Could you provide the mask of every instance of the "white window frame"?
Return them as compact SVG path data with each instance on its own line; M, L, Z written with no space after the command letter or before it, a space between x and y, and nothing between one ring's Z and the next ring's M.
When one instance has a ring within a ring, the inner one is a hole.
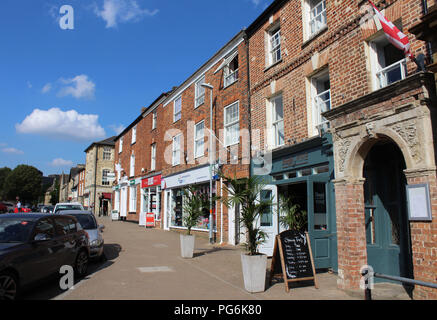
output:
M271 120L273 132L273 147L277 147L281 146L285 144L285 136L284 115L284 108L283 97L282 93L281 93L269 99L271 110ZM282 119L275 120L276 118L276 102L279 98L281 100L282 110ZM283 136L284 136L282 143L279 143L279 128L282 123Z
M308 40L318 34L322 30L326 28L327 24L326 0L321 0L311 8L311 0L304 0L304 14L303 12L304 19L304 24L305 36L304 40ZM321 25L317 25L317 20L321 21ZM316 26L314 30L312 28L313 23ZM317 13L317 9L322 9L318 14Z
M329 121L322 117L320 114L331 109L331 90L329 89L325 90L321 92L317 92L316 84L319 79L328 76L329 81L329 70L325 70L315 75L310 79L311 89L311 99L312 121L312 135L319 135L321 127L327 129ZM328 99L325 98L328 96Z
M112 158L112 148L110 147L103 147L103 160L111 160ZM82 175L82 171L81 173L81 176L79 176L83 179Z
M239 64L238 56L239 58L238 53L224 68L223 74L224 78L224 88L225 88L231 85L237 81L238 81L238 74L239 68L234 69L236 70L230 71L230 65L236 58Z
M111 172L110 171L109 169L102 169L102 185L105 186L109 186L110 184L110 183L107 179L107 174Z
M273 28L268 32L268 64L269 66L277 63L282 60L281 38L281 30L280 26L277 26ZM279 57L277 57L277 52L279 52Z
M173 106L173 122L179 121L181 119L182 103L182 96L178 96L174 101ZM180 108L178 112L176 112L176 106L178 102L179 100L180 102Z
M387 83L387 73L396 69L400 69L401 77L401 81L407 77L407 59L405 58L398 61L388 66L382 66L379 61L378 56L378 49L382 42L388 43L388 40L386 40L385 35L381 34L380 36L373 40L369 42L370 58L371 69L372 79L372 86L374 91L378 90L387 86L392 83Z
M119 153L121 153L123 149L123 138L125 137L121 137L119 141Z
M239 101L237 101L229 105L224 108L224 133L225 137L224 138L225 146L227 147L233 145L238 144L240 139L240 128L239 123L240 119L239 108ZM227 116L226 118L227 113L230 108L235 106L236 104L237 110L237 117L229 123L227 123ZM238 131L237 129L238 134L236 135L236 139L231 141L228 140L228 135L229 129L238 124Z
M203 120L194 125L194 157L195 159L200 157L204 156L204 146L205 128L205 120ZM197 127L201 125L203 125L203 127L202 134L199 136L197 136ZM197 142L200 142L201 140L201 145L200 150L196 147L198 146Z
M157 121L157 110L155 109L152 113L152 130L155 129L156 129Z
M136 138L137 126L135 125L132 129L132 130L131 144L134 144L136 142Z
M204 83L205 83L205 75L204 75L198 79L195 83L195 95L194 108L196 108L203 104L204 104L205 98L205 88L200 85Z
M130 169L129 176L131 177L135 176L135 154L131 154L130 159Z
M129 212L136 212L137 200L137 185L131 185L129 191L130 195L129 207Z
M180 165L181 149L181 138L182 134L179 134L173 137L172 146L172 166L175 166ZM176 142L177 140L177 144Z
M156 143L153 143L151 146L151 171L154 171L156 168Z

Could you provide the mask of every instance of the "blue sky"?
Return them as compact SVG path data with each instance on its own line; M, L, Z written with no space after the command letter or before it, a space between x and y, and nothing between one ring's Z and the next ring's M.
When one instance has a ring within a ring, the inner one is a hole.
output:
M250 25L273 0L106 0L0 0L0 109L1 113L0 140L0 167L6 166L12 168L19 164L28 164L36 167L46 175L55 173L68 172L71 166L85 162L85 148L93 142L115 135L138 116L141 108L150 104L162 93L180 84L243 28ZM64 5L70 5L74 10L74 30L64 30L59 26L60 8Z

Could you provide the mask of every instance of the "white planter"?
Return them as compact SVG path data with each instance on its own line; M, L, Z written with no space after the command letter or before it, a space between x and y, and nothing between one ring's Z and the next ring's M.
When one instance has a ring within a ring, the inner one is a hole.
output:
M242 252L241 257L242 267L244 282L245 290L252 293L265 291L266 272L267 262L267 255L262 254L258 255L250 256Z
M195 236L193 235L180 234L181 254L182 258L191 258L193 257L195 238Z

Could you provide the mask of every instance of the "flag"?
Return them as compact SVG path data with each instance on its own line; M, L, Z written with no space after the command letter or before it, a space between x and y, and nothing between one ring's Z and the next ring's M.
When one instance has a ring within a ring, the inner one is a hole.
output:
M414 60L414 56L412 54L410 50L410 45L408 37L397 28L392 22L385 18L372 2L372 1L368 0L372 6L374 10L376 16L380 22L386 36L389 42L394 45L398 49L403 51L405 55L409 57L410 59Z

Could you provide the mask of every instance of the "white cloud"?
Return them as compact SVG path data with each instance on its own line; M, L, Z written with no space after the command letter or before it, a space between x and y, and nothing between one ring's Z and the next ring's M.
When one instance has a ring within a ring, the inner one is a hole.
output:
M117 134L115 135L119 135L125 128L125 126L124 126L120 124L121 125L112 125L108 126Z
M46 110L34 109L31 114L26 117L21 123L15 125L17 133L36 134L47 136L51 136L56 138L80 141L86 141L103 138L106 136L105 131L98 123L98 115L88 114L79 114L76 110L63 111L58 108L53 108Z
M24 154L24 152L15 148L10 147L8 148L4 148L3 147L2 152L10 154L20 155Z
M0 143L0 147L5 147L8 145L5 143Z
M48 93L50 91L52 87L51 83L47 83L46 86L45 84L41 91L43 94Z
M94 11L97 16L103 19L106 23L106 28L110 28L117 27L118 23L135 22L141 20L145 16L154 16L160 11L156 9L155 10L143 9L139 6L136 0L104 0L103 6L102 10L95 5Z
M32 83L29 81L27 81L27 86L30 90L33 86Z
M65 84L73 84L72 86L68 86L60 89L57 95L62 97L70 95L78 99L81 98L85 98L90 99L94 98L95 86L93 82L89 80L87 75L82 74L70 79L60 79L61 82Z
M55 167L69 167L73 166L73 161L69 160L66 160L61 158L57 158L50 162L50 166Z

